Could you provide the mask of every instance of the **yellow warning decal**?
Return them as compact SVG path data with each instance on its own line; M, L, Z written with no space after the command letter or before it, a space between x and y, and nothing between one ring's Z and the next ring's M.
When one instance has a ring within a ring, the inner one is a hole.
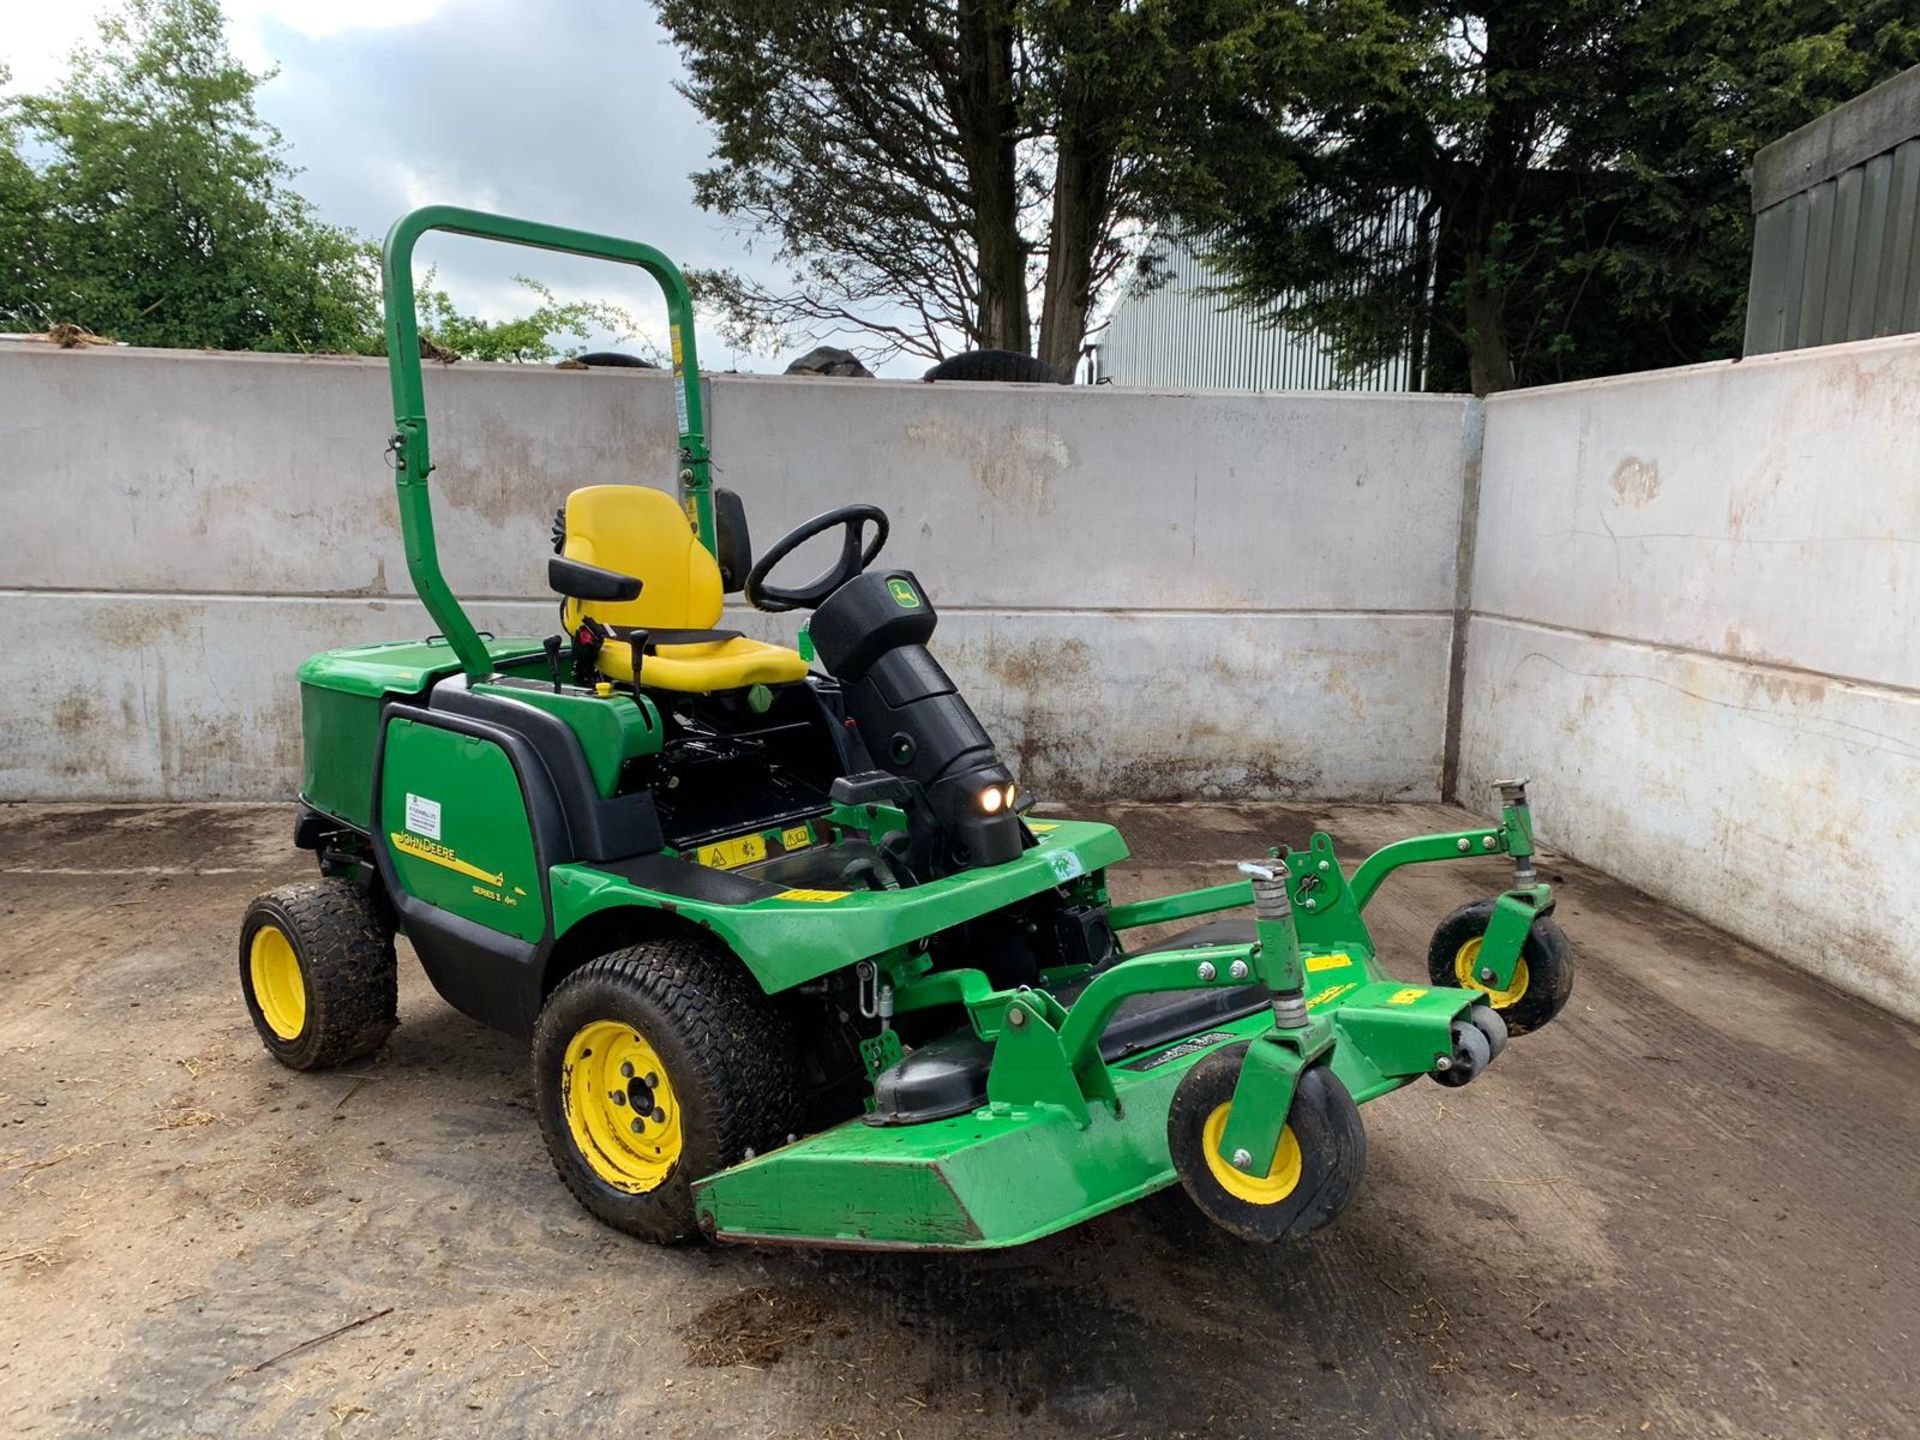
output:
M785 829L781 836L782 848L788 851L803 849L812 844L812 832L805 824Z
M790 889L782 892L778 899L808 903L829 903L843 899L851 892L831 890L803 889Z
M1415 1003L1426 996L1429 992L1427 988L1410 987L1398 991L1388 998L1386 1003L1392 1005L1409 1005Z
M389 832L390 844L397 850L428 862L495 886L503 884L505 874L489 872L459 858L449 847L402 832Z
M1307 1002L1307 1009L1316 1008L1358 987L1358 982L1349 982L1336 985L1313 996Z
M1328 954L1305 957L1305 968L1310 972L1317 972L1348 967L1352 962L1351 957L1342 951Z
M766 859L768 854L765 840L760 834L749 834L698 848L697 857L700 864L715 868L731 869Z
M700 534L700 521L698 501L694 495L688 494L683 503L683 508L691 528L697 538Z
M1037 834L1045 834L1058 828L1058 822L1036 821L1028 821L1028 828Z

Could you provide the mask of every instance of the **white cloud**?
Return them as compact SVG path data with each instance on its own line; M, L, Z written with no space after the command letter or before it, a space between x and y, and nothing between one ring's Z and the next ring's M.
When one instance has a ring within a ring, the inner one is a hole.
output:
M352 30L388 29L424 23L446 7L450 0L223 0L230 48L255 70L278 62L275 30L322 40ZM12 72L11 90L30 92L45 89L58 81L68 55L77 46L95 41L99 17L118 7L118 0L67 0L49 5L42 0L0 0L0 59Z

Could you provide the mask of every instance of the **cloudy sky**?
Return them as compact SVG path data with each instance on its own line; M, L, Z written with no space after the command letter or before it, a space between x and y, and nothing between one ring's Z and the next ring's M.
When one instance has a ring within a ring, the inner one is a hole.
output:
M231 48L251 67L280 71L260 92L259 108L287 139L303 191L327 220L377 236L403 211L423 203L457 203L642 239L689 267L731 265L766 274L767 242L751 254L747 238L695 207L688 174L704 163L711 141L702 121L673 87L680 61L644 0L225 0ZM606 298L628 306L656 340L664 336L664 311L639 272L452 237L430 237L420 253L463 307L494 318L525 310L525 294L509 278L517 271L546 280L568 298ZM110 0L0 0L0 56L13 71L13 90L39 90L57 82L63 58L77 42L89 41ZM779 370L788 358L737 354L703 327L700 359L708 369ZM887 366L888 373L917 374L924 361Z

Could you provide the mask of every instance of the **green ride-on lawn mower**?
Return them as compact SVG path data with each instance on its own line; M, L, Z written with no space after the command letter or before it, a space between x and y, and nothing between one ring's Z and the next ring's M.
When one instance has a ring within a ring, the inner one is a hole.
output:
M1269 1242L1329 1223L1356 1193L1367 1153L1358 1107L1425 1076L1452 1086L1473 1081L1515 1035L1548 1023L1568 1000L1572 960L1537 878L1524 785L1504 786L1501 824L1399 841L1345 873L1326 834L1247 864L1228 882L1167 898L1112 904L1105 873L1129 852L1108 824L1037 817L971 709L929 651L936 608L911 571L875 568L889 525L877 507L852 504L807 521L754 563L739 499L711 486L689 294L678 268L650 246L443 206L405 216L384 242L385 313L397 429L390 442L410 573L440 636L317 654L300 667L305 753L296 842L317 855L322 878L261 895L247 910L238 947L244 999L267 1050L296 1070L334 1065L374 1052L396 1024L395 933L407 936L438 992L467 1015L531 1040L537 1120L559 1174L590 1212L630 1235L891 1248L986 1248L1029 1242L1174 1184L1233 1234ZM436 554L411 258L420 236L435 229L625 262L652 274L668 302L680 442L677 498L640 484L591 486L568 496L547 566L566 632L541 641L478 633L442 577ZM1433 936L1427 985L1407 985L1380 970L1363 912L1388 874L1409 863L1494 854L1513 858L1513 888L1448 916ZM796 651L718 628L728 592L766 611L810 611ZM837 530L838 560L806 585L776 586L770 575L805 540ZM1128 943L1138 929L1249 908L1146 945Z

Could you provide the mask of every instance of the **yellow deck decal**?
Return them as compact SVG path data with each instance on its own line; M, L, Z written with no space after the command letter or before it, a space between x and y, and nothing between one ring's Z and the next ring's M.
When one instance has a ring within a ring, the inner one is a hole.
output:
M790 889L783 892L777 898L784 900L811 903L829 903L845 898L851 892L831 890L799 889Z
M461 859L448 847L402 832L390 832L390 843L394 848L414 857L495 886L504 884L504 874L489 872Z
M1307 1009L1315 1008L1332 1000L1339 996L1358 988L1358 982L1349 982L1336 985L1313 996L1307 1002Z
M750 834L698 848L697 857L700 864L715 868L732 869L768 858L765 839L760 834Z
M1028 821L1028 828L1036 834L1044 834L1058 828L1058 822L1038 821Z
M808 826L804 825L786 828L781 834L781 844L785 850L792 851L807 848L812 842L812 834Z
M1351 957L1342 951L1328 954L1305 957L1305 968L1310 972L1316 972L1344 968L1352 964Z
M1388 998L1386 1003L1392 1005L1409 1005L1415 1003L1430 992L1425 988L1410 987L1398 991Z

